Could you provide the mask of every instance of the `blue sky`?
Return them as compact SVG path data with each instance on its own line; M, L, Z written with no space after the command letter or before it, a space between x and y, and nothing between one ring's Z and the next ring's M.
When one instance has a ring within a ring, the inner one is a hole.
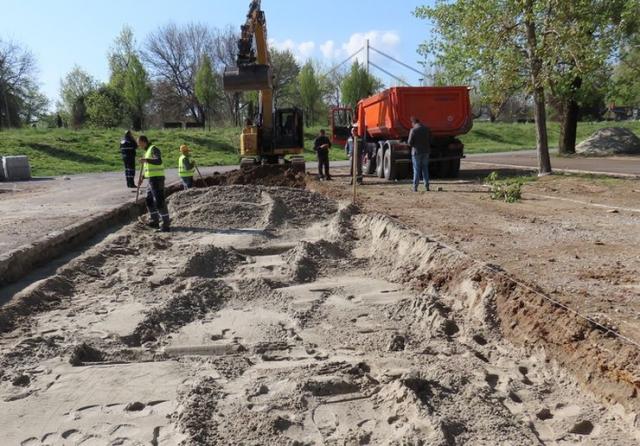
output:
M0 13L0 39L18 41L27 46L37 58L43 91L53 100L57 100L60 80L76 63L102 82L108 78L106 54L123 25L127 24L133 27L138 43L142 44L149 33L159 26L172 22L178 23L201 22L217 27L240 26L247 12L249 0L136 0L85 1L77 0L1 0ZM370 38L371 44L409 64L418 67L419 56L416 52L418 45L429 37L427 23L413 17L411 13L417 5L429 3L433 0L263 0L262 5L267 15L269 36L272 45L281 48L290 48L301 61L309 57L320 60L327 67L344 59L348 53L361 47L365 38ZM372 60L412 83L417 83L419 76L373 54ZM377 73L387 84L393 84L392 80L381 73Z

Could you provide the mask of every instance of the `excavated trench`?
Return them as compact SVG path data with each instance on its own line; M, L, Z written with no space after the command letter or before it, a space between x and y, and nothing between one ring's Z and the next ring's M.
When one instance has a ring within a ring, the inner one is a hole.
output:
M177 193L169 200L175 231L169 235L152 233L137 223L127 226L57 271L55 275L28 288L0 310L0 429L7 444L175 444L212 445L243 444L407 444L416 445L571 444L634 445L640 441L638 421L638 352L624 342L556 307L523 285L382 215L367 215L300 188L249 186L222 186Z

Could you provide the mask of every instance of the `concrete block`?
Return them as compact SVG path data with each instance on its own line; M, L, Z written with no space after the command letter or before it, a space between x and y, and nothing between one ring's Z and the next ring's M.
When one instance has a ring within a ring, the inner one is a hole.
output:
M6 156L2 158L2 166L4 173L5 181L16 181L31 180L31 170L27 156Z

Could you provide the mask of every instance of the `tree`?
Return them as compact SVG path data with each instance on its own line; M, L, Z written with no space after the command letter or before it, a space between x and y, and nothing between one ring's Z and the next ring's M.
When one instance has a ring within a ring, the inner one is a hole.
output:
M126 106L121 95L109 85L104 85L87 96L85 100L87 119L89 125L95 128L114 128L120 126L126 113Z
M18 127L26 119L30 119L31 109L41 109L43 96L39 93L35 77L37 70L35 59L30 51L16 43L0 40L0 129L8 127Z
M617 60L613 68L612 79L613 81L608 92L608 101L613 104L629 106L640 106L640 33L636 33L623 41Z
M205 25L197 24L191 24L180 27L174 24L169 24L150 34L147 38L142 58L149 66L153 78L158 81L162 80L166 85L170 85L175 93L186 104L191 115L195 120L202 124L204 123L204 117L202 105L197 99L194 88L196 73L202 54L212 54L214 50L214 40L213 31Z
M147 73L136 55L132 54L129 60L128 66L124 77L123 94L125 102L128 107L132 122L133 129L137 131L141 130L144 118L145 107L151 98L152 92Z
M379 79L369 73L365 67L356 61L351 67L351 69L341 82L341 91L343 103L350 106L355 110L358 102L362 99L371 96L380 90L383 85Z
M213 44L212 63L214 68L218 92L218 99L220 103L216 110L216 115L221 120L234 123L236 126L240 125L240 103L242 94L238 92L227 92L222 89L222 74L227 66L235 66L237 57L239 33L235 27L229 26L221 30L213 30Z
M138 52L136 49L136 44L133 30L127 25L125 25L118 36L115 40L113 45L108 54L108 60L110 72L110 78L109 83L115 90L122 91L125 87L125 79L131 62L134 57L138 57Z
M307 127L316 122L316 110L322 95L320 84L315 72L315 69L312 62L308 61L302 68L297 78L298 95L300 100L300 103L305 114Z
M80 112L83 107L78 104L84 101L90 94L97 90L98 84L96 80L89 74L76 65L65 77L61 82L60 95L64 107L67 112L72 115L81 118L76 113ZM79 121L84 121L84 118L77 121L74 119L75 124Z
M482 79L484 74L495 83L498 90L510 91L520 80L527 86L527 92L534 97L534 113L536 121L536 135L540 174L551 174L546 121L545 86L543 75L544 61L542 57L546 53L545 40L539 36L546 36L545 19L548 10L542 5L543 1L523 0L458 0L451 2L438 1L433 7L422 6L415 10L415 16L433 21L436 27L435 40L422 46L422 51L433 52L440 65L462 77Z
M211 126L211 112L218 97L215 79L211 62L211 60L208 55L203 54L201 58L200 65L196 75L195 84L195 94L202 107L204 114L203 116L204 122L209 122L209 130Z
M551 173L546 125L546 99L548 92L556 98L563 119L561 148L569 150L574 146L580 95L586 78L603 66L609 57L623 17L631 17L626 10L636 0L613 0L605 2L597 0L578 0L570 2L559 2L555 0L458 0L451 2L438 1L433 7L418 7L414 13L419 17L431 20L436 26L435 39L421 46L420 52L434 54L437 61L447 71L469 83L479 82L483 89L496 99L493 103L499 104L516 92L522 90L533 97L540 174Z
M271 63L273 71L273 95L275 108L295 105L295 98L296 94L295 87L296 80L300 72L300 67L293 54L289 49L281 51L273 48L270 51Z

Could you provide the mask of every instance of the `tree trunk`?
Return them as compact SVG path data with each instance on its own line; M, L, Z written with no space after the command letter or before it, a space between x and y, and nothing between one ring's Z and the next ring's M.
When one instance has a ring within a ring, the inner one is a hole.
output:
M134 131L138 132L142 130L142 118L140 115L136 114L133 118L132 126Z
M560 127L559 146L559 153L563 155L575 154L575 149L577 137L577 127L580 108L575 100L571 99L564 105L565 110Z
M572 83L572 88L571 97L565 101L562 107L563 108L562 119L560 130L559 147L559 153L565 155L575 153L575 149L577 136L577 129L580 107L576 99L577 90L581 88L582 82L582 78L577 76Z
M542 66L542 62L538 54L538 45L536 33L536 26L534 21L533 0L527 0L525 4L525 26L527 35L528 55L531 72L531 81L534 97L534 111L536 130L537 149L539 169L539 175L548 175L552 173L548 144L548 135L547 131L545 95L544 88L541 77Z

